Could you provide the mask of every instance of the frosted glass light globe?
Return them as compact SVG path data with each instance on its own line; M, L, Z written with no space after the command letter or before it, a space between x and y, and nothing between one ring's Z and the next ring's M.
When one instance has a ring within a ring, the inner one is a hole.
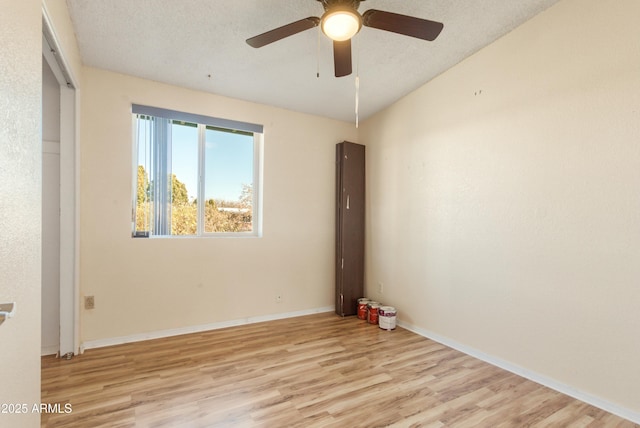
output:
M323 32L330 38L335 41L345 41L351 39L354 35L358 33L362 25L360 16L352 11L348 10L335 10L333 11L329 11L323 16L321 26Z

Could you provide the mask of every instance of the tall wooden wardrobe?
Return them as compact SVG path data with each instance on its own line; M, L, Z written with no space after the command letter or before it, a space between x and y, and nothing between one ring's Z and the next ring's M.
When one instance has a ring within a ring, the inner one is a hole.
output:
M357 311L357 299L363 297L364 287L364 270L365 198L365 146L345 141L336 145L336 252L335 311L339 316L355 315Z

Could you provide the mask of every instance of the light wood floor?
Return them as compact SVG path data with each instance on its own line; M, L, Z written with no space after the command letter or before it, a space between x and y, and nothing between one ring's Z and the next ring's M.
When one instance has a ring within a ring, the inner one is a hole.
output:
M400 328L388 333L353 317L341 318L332 313L308 316L92 350L69 361L46 357L42 358L42 403L71 403L73 411L68 414L42 414L42 427L341 427L596 427L637 427L632 423Z

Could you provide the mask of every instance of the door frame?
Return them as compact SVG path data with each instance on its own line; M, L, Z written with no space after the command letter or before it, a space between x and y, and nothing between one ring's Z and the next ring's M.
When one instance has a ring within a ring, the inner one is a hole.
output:
M60 303L60 344L59 355L69 357L80 352L80 331L79 324L80 316L79 293L79 161L79 103L80 97L77 80L68 65L55 32L44 1L42 5L43 27L43 55L60 85Z

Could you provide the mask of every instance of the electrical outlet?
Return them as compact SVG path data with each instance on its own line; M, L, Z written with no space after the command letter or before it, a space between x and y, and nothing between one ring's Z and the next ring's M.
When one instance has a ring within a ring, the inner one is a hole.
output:
M277 294L275 299L276 303L282 303L282 296L281 294Z
M380 282L378 284L378 292L381 294L383 294L383 284L384 283Z
M94 296L85 296L84 301L84 305L85 309L94 309L95 305L95 303Z

